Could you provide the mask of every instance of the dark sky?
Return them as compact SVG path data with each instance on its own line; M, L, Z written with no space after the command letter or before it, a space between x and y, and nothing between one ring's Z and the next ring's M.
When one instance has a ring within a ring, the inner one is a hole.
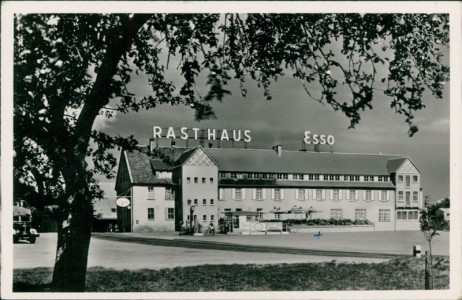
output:
M422 185L424 195L430 195L431 199L435 200L449 196L449 99L436 100L429 96L424 99L426 108L416 114L416 123L419 127L419 132L411 138L407 135L408 127L403 116L397 114L390 108L386 98L376 92L373 109L362 112L360 124L354 129L348 129L349 121L339 112L335 112L330 106L320 104L308 98L299 82L288 77L275 83L272 88L273 101L264 100L262 91L252 87L253 83L249 81L249 92L246 98L242 98L238 90L233 88L233 94L220 103L213 103L217 119L198 122L194 121L194 111L188 107L163 105L151 111L143 111L138 113L120 114L110 120L98 120L97 125L107 133L125 136L133 134L141 144L147 144L152 134L152 126L157 125L163 127L197 127L203 129L211 128L220 129L246 129L251 130L252 141L248 148L269 148L280 143L284 149L299 151L305 130L320 134L332 134L335 138L334 152L399 154L410 157L422 173ZM113 189L113 184L105 184L106 189ZM108 196L114 192L107 190ZM320 150L328 151L327 146ZM136 89L137 94L142 89Z
M119 114L114 118L108 120L98 116L95 126L110 134L119 134L123 136L134 135L141 144L147 144L154 125L165 127L175 127L229 129L243 129L251 130L252 141L248 148L261 148L270 149L273 145L281 144L284 150L300 150L305 130L320 134L329 134L335 137L334 152L397 154L410 157L422 174L423 194L430 196L433 201L449 196L449 84L446 83L443 100L438 100L426 92L422 100L426 107L415 114L415 122L420 131L412 137L408 136L408 128L404 116L396 114L390 107L390 99L384 96L383 92L375 91L373 102L373 109L362 112L360 122L355 129L348 129L349 120L339 112L334 111L330 106L321 104L309 98L299 80L294 79L290 74L271 85L272 101L264 100L263 90L257 88L255 83L249 79L246 83L248 94L244 99L241 95L236 81L229 86L232 93L222 102L212 103L218 119L198 122L194 121L194 112L190 107L164 105L149 111L142 111L138 113ZM128 89L139 97L151 94L146 77L134 75ZM101 178L102 185L105 189L109 199L115 197L114 183ZM166 72L173 82L180 82L176 68L171 68ZM316 92L319 86L312 86L310 92ZM198 89L205 94L205 84ZM175 56L169 65L175 66ZM379 69L379 79L382 73L383 69ZM320 150L328 151L327 146ZM448 53L444 53L448 61Z

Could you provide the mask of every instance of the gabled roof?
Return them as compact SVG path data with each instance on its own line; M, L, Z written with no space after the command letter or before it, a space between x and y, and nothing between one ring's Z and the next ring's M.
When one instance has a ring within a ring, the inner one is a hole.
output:
M128 163L127 163L131 176L132 184L171 184L171 180L163 178L156 178L155 171L170 171L172 167L168 162L161 158L154 157L148 154L149 149L145 146L141 146L132 151L124 150ZM179 158L184 151L189 150L186 148L158 148L161 153L171 158L173 161Z
M205 148L199 147L191 148L161 147L157 148L163 156L171 159L156 158L148 154L148 147L144 146L132 151L124 151L130 173L132 177L132 184L170 184L171 180L156 178L155 171L170 171L174 168L183 165L197 149L201 149L217 164L219 171L226 172L287 173L320 174L355 175L379 175L387 176L397 170L405 160L410 158L395 155L361 154L319 152L286 151L282 151L282 155L278 156L276 152L272 150L225 148ZM353 183L346 183L351 187ZM366 185L371 186L372 182Z
M389 173L391 174L396 172L399 168L407 159L406 157L399 157L401 158L397 158L389 160L387 164L387 168Z
M391 155L357 154L317 152L287 151L283 151L280 157L273 150L221 148L204 149L210 154L217 163L220 171L237 172L297 173L326 174L370 175L389 175L387 164L389 160L399 158L401 156Z

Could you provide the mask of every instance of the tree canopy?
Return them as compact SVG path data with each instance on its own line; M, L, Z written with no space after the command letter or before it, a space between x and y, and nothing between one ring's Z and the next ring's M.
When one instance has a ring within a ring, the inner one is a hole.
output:
M381 92L390 97L390 107L404 115L412 136L417 129L413 122L414 112L423 108L422 95L426 88L437 98L442 98L442 89L448 78L448 67L442 62L442 47L449 45L447 15L423 14L251 14L168 14L146 15L111 14L51 15L17 15L15 21L15 102L15 171L22 183L37 185L45 193L52 195L59 194L60 169L59 158L65 147L75 145L81 137L86 142L91 136L97 145L96 149L85 149L87 155L92 156L96 172L110 175L117 160L104 150L118 144L133 145L135 140L109 136L90 130L95 115L113 98L119 99L116 110L123 113L153 108L161 104L185 104L194 108L198 119L214 117L209 101L222 100L228 94L227 85L232 79L240 80L241 94L246 96L245 81L249 78L255 80L267 99L271 99L270 86L272 82L287 74L299 79L309 98L331 105L333 109L342 111L353 128L360 120L360 111L372 109L374 93ZM139 98L125 88L134 72L148 74L153 93ZM177 69L184 82L178 87L163 74L168 67ZM207 75L208 93L200 96L195 82L201 73ZM388 68L387 77L377 78L377 68ZM318 96L310 91L313 84L321 85L322 91ZM181 62L176 66L169 66L171 56L177 56Z

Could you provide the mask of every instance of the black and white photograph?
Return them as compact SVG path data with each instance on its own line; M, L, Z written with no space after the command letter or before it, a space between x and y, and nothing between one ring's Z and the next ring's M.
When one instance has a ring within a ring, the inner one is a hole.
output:
M2 255L1 298L10 299L458 299L462 297L461 278L461 152L461 2L366 2L254 1L246 2L170 1L122 2L114 1L9 1L2 3L1 169Z

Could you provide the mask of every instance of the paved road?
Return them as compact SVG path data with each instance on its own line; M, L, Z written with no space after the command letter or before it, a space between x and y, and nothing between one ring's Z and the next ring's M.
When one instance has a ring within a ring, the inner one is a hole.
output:
M122 242L115 240L98 238L95 234L92 238L89 251L88 267L100 266L117 269L158 269L210 264L266 264L289 263L328 262L334 260L338 262L363 262L370 263L381 262L386 259L380 258L354 257L340 257L309 255L308 253L292 254L268 252L245 252L237 250L230 251L218 250L218 246L211 243L196 241L173 241L179 236L164 236L162 240L156 242L164 244L160 246L152 243ZM13 268L53 267L56 250L56 233L43 233L34 245L23 243L13 244ZM242 250L245 246L241 245L239 249ZM219 240L221 236L214 236ZM173 246L178 244L182 246Z
M99 233L94 233L93 238L102 239L121 242L170 247L176 247L201 249L229 251L246 252L271 253L290 254L317 256L340 257L351 257L374 258L387 259L403 255L395 254L364 252L338 251L322 250L306 249L287 247L265 246L246 245L230 243L208 241L200 240L178 239L173 239L146 237L134 236L127 234ZM278 237L273 236L271 237L277 239Z

